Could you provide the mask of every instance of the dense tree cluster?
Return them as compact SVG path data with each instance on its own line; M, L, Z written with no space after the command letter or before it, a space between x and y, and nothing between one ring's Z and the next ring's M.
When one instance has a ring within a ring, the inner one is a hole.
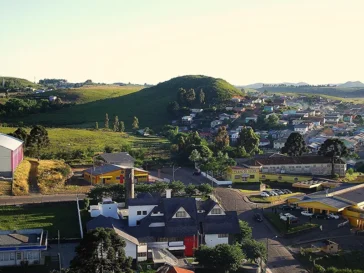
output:
M292 132L294 133L291 133L286 142L284 146L281 150L282 153L291 156L300 156L308 151L306 144L303 137L300 133L296 132Z

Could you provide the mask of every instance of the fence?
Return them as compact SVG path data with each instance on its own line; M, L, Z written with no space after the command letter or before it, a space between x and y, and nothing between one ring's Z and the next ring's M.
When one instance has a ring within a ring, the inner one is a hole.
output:
M212 182L220 186L221 185L232 185L232 181L220 181L211 176L204 172L201 172L201 174Z

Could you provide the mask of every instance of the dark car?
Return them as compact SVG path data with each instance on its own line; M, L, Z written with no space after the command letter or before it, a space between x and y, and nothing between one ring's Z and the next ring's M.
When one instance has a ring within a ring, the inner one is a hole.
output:
M358 230L354 233L359 236L364 236L364 230Z
M258 222L262 222L263 220L261 215L257 213L253 215L255 216L253 217L255 221L256 220Z
M197 171L193 172L194 177L195 176L197 176L201 175L201 171Z
M318 214L314 215L315 218L320 219L329 219L329 217L327 215L323 214Z
M293 210L294 208L288 205L283 205L279 207L280 209L285 210Z

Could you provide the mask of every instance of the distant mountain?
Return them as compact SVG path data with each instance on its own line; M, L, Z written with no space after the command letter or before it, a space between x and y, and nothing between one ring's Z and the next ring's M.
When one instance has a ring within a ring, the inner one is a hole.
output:
M338 84L337 87L344 88L360 88L364 87L364 83L363 83L359 81L349 81L343 84Z
M283 84L289 86L304 86L309 85L308 83L304 82L295 83L287 82L283 82L281 83L277 83L274 85L278 85ZM271 83L253 83L255 84L250 84L243 87L249 88L256 89L262 88L264 84L273 84Z
M243 86L243 87L255 89L262 88L264 84L265 83L254 83L256 84L251 84Z
M0 76L0 89L24 89L29 87L30 88L38 88L41 86L38 84L36 84L25 79L13 77L6 77Z

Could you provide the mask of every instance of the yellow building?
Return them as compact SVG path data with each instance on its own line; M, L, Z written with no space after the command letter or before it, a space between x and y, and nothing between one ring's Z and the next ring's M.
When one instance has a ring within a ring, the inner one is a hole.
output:
M279 174L260 173L259 175L260 177L260 181L265 182L271 181L271 182L275 181L282 182L292 182L290 183L304 181L312 179L312 177L308 176L297 175Z
M259 182L259 169L257 168L251 168L235 167L231 167L226 171L225 178L226 180L234 182Z
M299 197L288 198L288 203L293 203L314 213L335 213L340 214L349 221L352 226L359 229L364 229L364 184L357 185L346 185L335 188L317 192L299 198Z
M84 179L92 184L114 184L118 183L123 184L125 181L125 170L127 167L120 166L108 164L107 165L95 167L96 168L90 168L84 171ZM149 175L147 171L138 168L134 168L134 182L149 182Z

